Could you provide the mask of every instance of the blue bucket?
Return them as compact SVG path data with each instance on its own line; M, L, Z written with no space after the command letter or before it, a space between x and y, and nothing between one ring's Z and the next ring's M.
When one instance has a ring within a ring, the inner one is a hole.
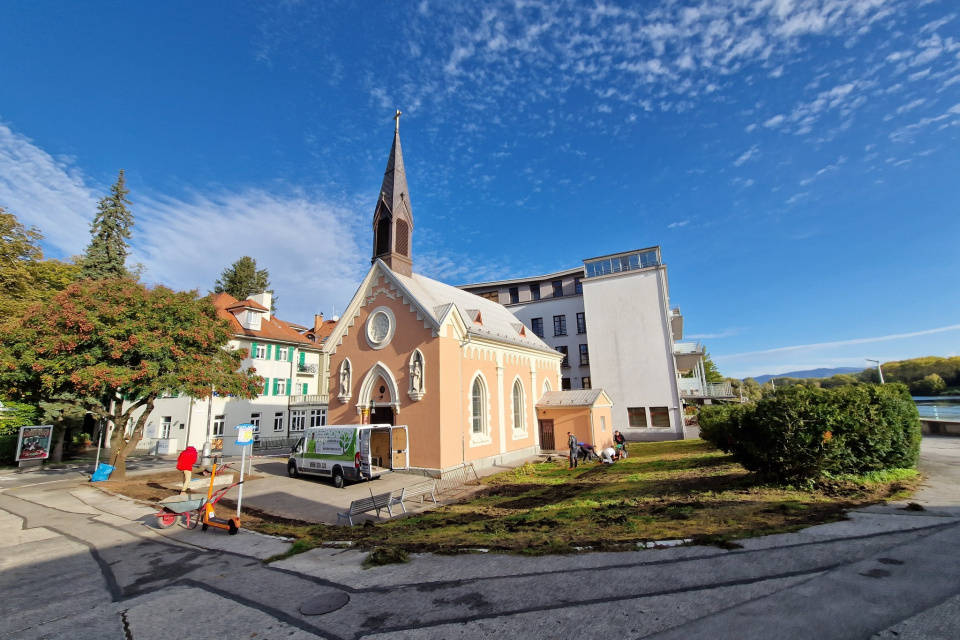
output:
M108 480L110 475L115 469L115 467L101 462L91 477L91 482L99 482Z

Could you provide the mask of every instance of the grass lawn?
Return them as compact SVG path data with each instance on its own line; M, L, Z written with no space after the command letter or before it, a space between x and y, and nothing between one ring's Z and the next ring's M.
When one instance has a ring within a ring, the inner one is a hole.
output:
M549 463L533 464L485 478L481 490L462 502L404 518L352 528L263 522L255 526L260 531L299 537L298 551L329 540L352 540L364 548L381 546L408 551L452 552L462 549L477 548L533 554L570 552L574 546L598 549L634 548L636 543L689 537L700 543L724 545L735 539L789 531L842 518L847 509L911 494L922 478L913 470L896 470L865 477L832 479L809 489L764 485L726 455L697 440L631 444L629 458L611 465L581 464L577 470L568 470L565 458Z

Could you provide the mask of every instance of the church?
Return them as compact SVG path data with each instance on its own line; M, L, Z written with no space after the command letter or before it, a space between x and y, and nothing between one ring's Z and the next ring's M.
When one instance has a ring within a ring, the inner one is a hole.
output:
M329 357L329 391L328 424L391 424L408 426L407 459L411 467L433 475L469 462L481 467L527 458L540 452L540 435L538 401L548 393L560 389L562 355L541 340L502 305L416 273L411 249L414 221L400 143L398 111L393 141L373 215L372 266L322 349ZM609 423L609 408L601 408L605 425ZM565 434L556 438L561 447Z

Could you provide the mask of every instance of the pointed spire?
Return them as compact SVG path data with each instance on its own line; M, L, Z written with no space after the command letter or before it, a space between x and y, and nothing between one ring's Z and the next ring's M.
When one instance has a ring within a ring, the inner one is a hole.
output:
M396 122L393 143L389 156L373 220L374 235L373 262L380 257L391 269L407 275L412 275L412 266L410 249L413 226L413 219L405 173L399 134L399 118L401 113L398 109L394 118Z

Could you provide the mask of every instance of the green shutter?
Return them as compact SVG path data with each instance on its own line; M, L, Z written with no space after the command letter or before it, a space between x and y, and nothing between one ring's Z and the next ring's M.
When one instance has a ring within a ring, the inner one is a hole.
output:
M286 391L286 395L294 395L293 390L292 383L292 379L287 379Z
M271 349L272 345L267 343L266 347L265 360L269 360L271 356Z
M269 394L269 386L270 380L268 377L264 377L264 381L261 395L268 396Z
M302 394L304 395L308 395L308 383L303 383L302 388Z
M251 347L250 356L251 360L256 358L257 347L257 343L253 342Z
M303 366L305 365L305 352L301 351L299 355L299 363L302 367Z
M294 348L289 346L288 351L288 361L293 362L294 360Z
M273 382L273 395L278 395L279 391L279 387L278 382L279 384L279 378L275 378Z

